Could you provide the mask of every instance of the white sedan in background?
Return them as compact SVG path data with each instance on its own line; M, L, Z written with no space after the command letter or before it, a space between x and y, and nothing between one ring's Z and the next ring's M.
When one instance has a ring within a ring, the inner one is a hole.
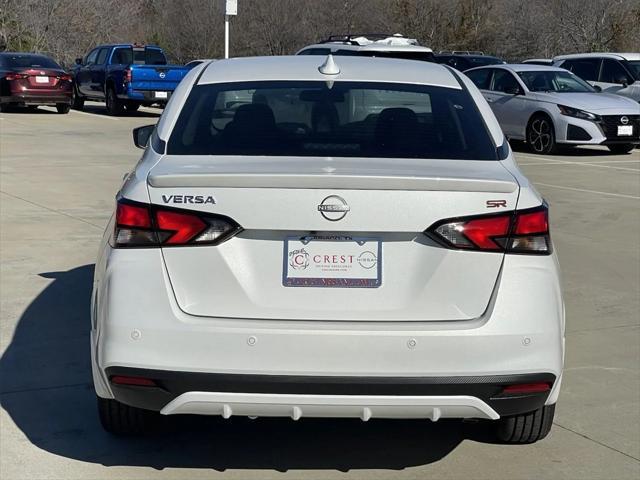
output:
M549 233L548 206L517 167L506 139L485 100L466 76L440 64L395 59L307 56L240 58L202 63L191 70L177 88L157 124L134 130L135 143L146 151L118 193L115 211L104 237L95 271L91 332L93 376L101 422L108 431L120 434L142 432L156 415L190 414L239 416L393 418L477 418L493 421L502 442L530 443L545 437L550 430L561 383L564 352L564 311L557 263Z
M535 153L546 154L555 151L558 145L606 145L613 153L628 153L640 142L640 104L628 98L612 94L602 93L574 74L561 68L527 64L515 65L498 65L472 69L464 72L481 91L494 112L507 138L526 141Z

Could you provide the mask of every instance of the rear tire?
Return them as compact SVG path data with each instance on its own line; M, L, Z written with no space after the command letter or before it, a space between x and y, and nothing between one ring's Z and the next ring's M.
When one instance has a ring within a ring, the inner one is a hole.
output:
M71 108L71 105L67 104L57 104L56 107L58 113L61 114L68 114Z
M529 444L544 439L551 429L553 421L555 409L555 404L544 406L537 410L528 413L500 419L497 426L497 437L501 442L509 444Z
M117 435L139 435L147 433L152 429L159 414L155 412L134 407L124 404L113 399L106 399L97 397L99 418L103 428L108 432Z
M608 145L608 148L612 153L617 154L626 154L630 152L635 148L635 144L615 144L613 145Z
M79 111L83 110L85 99L79 93L77 89L77 86L74 86L72 92L72 108Z
M534 153L541 154L551 154L556 150L555 133L554 126L550 118L545 115L539 114L531 118L527 127L526 133L526 137L529 147Z
M137 111L139 109L140 105L139 103L135 102L128 102L125 107L128 114L129 113L133 113Z
M114 88L111 86L107 88L106 95L106 107L108 115L116 116L124 114L124 104L117 96Z

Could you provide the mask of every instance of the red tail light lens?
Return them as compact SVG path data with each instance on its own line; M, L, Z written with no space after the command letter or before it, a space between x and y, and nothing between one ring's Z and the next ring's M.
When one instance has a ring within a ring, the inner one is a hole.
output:
M123 79L124 83L131 83L132 79L131 69L125 69Z
M67 74L63 74L58 77L60 81L72 81L72 76Z
M520 384L511 385L504 388L502 392L504 394L529 394L546 392L550 390L551 386L549 383L543 382L538 383Z
M228 217L184 210L170 209L123 200L119 200L117 205L115 227L112 245L117 248L132 247L149 247L191 245L213 245L218 244L230 238L242 230L240 226Z
M11 81L21 79L25 79L29 77L29 75L28 74L18 73L10 73L5 76L6 80Z
M449 248L512 253L547 254L551 253L551 245L548 222L548 206L543 206L521 211L510 212L503 214L468 217L441 221L430 228L426 232L430 237Z

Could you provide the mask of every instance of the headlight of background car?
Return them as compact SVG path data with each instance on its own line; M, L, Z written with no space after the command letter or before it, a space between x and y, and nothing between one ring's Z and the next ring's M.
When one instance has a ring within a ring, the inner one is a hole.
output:
M558 107L561 113L561 114L581 119L593 121L600 121L600 116L589 112L570 107L558 104Z

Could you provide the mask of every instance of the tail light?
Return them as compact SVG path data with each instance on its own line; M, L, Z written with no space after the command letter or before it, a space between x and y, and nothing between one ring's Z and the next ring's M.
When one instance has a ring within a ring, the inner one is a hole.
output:
M117 202L115 229L111 244L116 248L137 247L150 247L192 245L216 245L239 233L242 229L238 224L228 217L178 209L158 207L153 205L143 204L122 199Z
M128 68L124 70L124 75L123 79L124 83L131 83L132 79L132 74L130 69Z
M448 248L500 252L534 254L551 254L552 246L550 239L548 220L548 209L546 204L536 208L495 215L485 215L444 220L437 223L426 231L429 236Z
M28 74L20 73L10 73L5 76L6 80L11 81L21 79L25 79L29 77L29 75Z
M62 81L72 81L72 76L68 74L63 74L59 76L58 75L58 79Z

